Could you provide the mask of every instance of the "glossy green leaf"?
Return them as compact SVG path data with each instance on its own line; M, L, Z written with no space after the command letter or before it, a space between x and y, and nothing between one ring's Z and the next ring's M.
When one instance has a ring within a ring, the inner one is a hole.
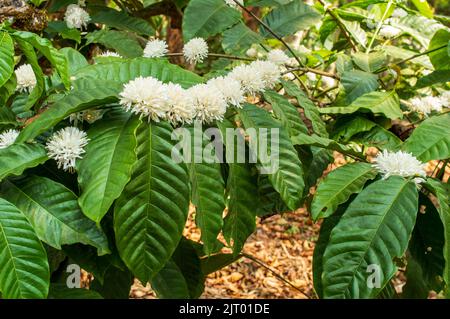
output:
M135 36L130 33L124 31L120 31L103 29L89 33L86 38L88 44L93 43L97 43L101 44L107 48L115 51L119 54L124 57L130 58L134 58L139 57L143 55L143 50L139 42Z
M240 11L232 8L223 1L221 0L191 0L184 11L182 31L183 29L183 37L186 42L193 38L198 37L207 38L223 31L227 28L238 22L241 16Z
M12 299L46 298L48 293L50 277L49 267L45 250L24 214L17 207L0 197L0 270L0 290L4 299Z
M450 57L449 53L447 49L448 44L450 41L450 31L444 29L441 30L437 31L431 40L429 45L428 50L432 50L440 47L444 47L442 49L429 53L429 57L432 63L436 70L450 70Z
M14 70L14 46L13 41L10 35L6 32L0 32L0 88L4 85L12 75Z
M135 150L136 146L136 141L135 132L139 122L138 118L120 110L115 110L104 116L103 120L96 123L89 129L87 133L90 140L86 148L82 159L77 161L78 181L82 191L81 195L78 201L83 213L98 224L116 199L120 196L125 186L130 179L132 167L135 162L136 158Z
M431 117L422 122L413 132L403 145L403 150L410 152L416 157L423 162L427 162L431 160L436 160L445 159L450 157L450 113L443 114Z
M311 205L311 214L313 219L325 218L333 214L339 205L346 202L352 194L360 193L367 181L374 178L377 174L371 164L365 163L350 163L332 171L320 182Z
M344 72L341 78L341 83L344 88L346 96L345 98L347 103L349 104L356 100L359 97L367 93L375 91L378 87L377 76L373 74L366 72L358 70L354 70L350 71Z
M383 65L386 61L386 55L384 51L378 51L369 53L361 52L357 52L352 55L352 59L355 64L361 69L364 71L373 73L374 72L383 66Z
M106 7L100 6L98 7L93 7L98 10L91 17L93 23L98 23L103 24L116 29L129 31L144 35L154 35L155 31L152 27L146 20L128 15L123 11L118 11L114 9Z
M148 282L169 260L179 241L186 221L189 204L189 179L187 169L184 163L176 164L171 157L173 150L175 153L174 143L171 139L171 127L165 122L155 123L142 123L138 128L137 135L137 161L133 167L130 183L125 188L115 205L114 218L114 226L117 248L122 259L130 270L144 283Z
M406 249L415 223L418 206L418 194L415 184L407 181L400 177L393 176L386 180L380 180L371 184L360 193L349 206L336 226L331 232L330 239L323 258L323 273L322 278L324 298L368 298L376 296L396 272L397 268L394 262L394 258L402 257ZM369 281L374 284L370 275L376 274L380 287L368 285Z
M84 216L78 205L76 195L63 185L44 177L32 176L28 176L27 178L19 181L12 181L4 183L1 189L1 193L3 197L18 207L29 220L40 239L49 245L60 250L62 245L80 243L91 245L97 248L99 256L109 253L108 243L105 234L90 220Z
M21 175L24 170L28 168L34 167L44 162L48 159L45 148L41 145L37 144L13 144L6 148L0 150L0 181L6 177L12 175Z
M253 44L257 44L261 42L263 38L257 33L248 28L244 23L240 22L235 25L231 28L223 32L223 37L222 46L225 52L231 54L244 54Z

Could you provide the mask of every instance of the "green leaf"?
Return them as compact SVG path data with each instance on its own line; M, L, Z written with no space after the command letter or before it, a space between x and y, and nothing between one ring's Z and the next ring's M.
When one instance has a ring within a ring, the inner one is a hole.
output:
M12 75L14 70L14 47L13 40L7 32L0 32L0 88L4 85Z
M114 202L120 195L130 179L132 167L135 162L136 158L135 150L136 146L136 141L135 132L139 122L138 118L120 110L115 110L104 116L103 120L95 123L87 132L90 141L86 147L82 160L77 160L78 181L82 191L81 195L78 202L85 215L98 224Z
M84 56L76 50L70 47L65 47L60 50L60 51L66 58L68 62L69 74L71 75L75 74L78 70L84 67L89 65L89 64Z
M313 200L311 206L311 214L314 221L320 218L325 218L333 214L339 205L346 202L352 194L360 193L367 181L375 178L377 173L373 168L371 164L365 163L350 163L330 172L318 186Z
M28 168L34 167L44 162L48 159L45 148L41 145L37 144L13 144L6 148L0 150L0 181L6 177L12 175L21 175L24 170Z
M358 116L350 117L344 116L346 117L340 117L335 123L333 127L333 138L340 141L347 142L355 135L362 132L366 132L370 130L378 124L364 117Z
M302 121L300 115L298 111L286 98L271 90L266 90L264 93L264 97L271 105L273 110L276 117L280 119L283 126L287 129L290 136L294 136L300 133L308 134L308 129Z
M231 28L227 30L223 33L222 47L226 53L231 54L243 54L254 44L260 43L264 39L257 33L256 33L246 26L244 23L240 22Z
M418 52L411 51L400 47L385 45L387 46L383 46L383 48L387 55L396 59L401 60L408 59L412 57L418 53ZM414 63L422 66L426 68L427 69L433 69L433 65L431 64L430 60L427 55L424 55L410 60L410 63Z
M50 33L59 33L63 39L67 39L76 41L78 43L82 42L81 41L81 33L78 29L74 28L70 28L68 27L66 22L64 21L50 21L47 26L46 31Z
M87 44L93 43L97 43L101 44L107 48L112 49L122 56L125 57L132 58L139 57L143 55L143 50L136 37L135 37L130 33L124 31L108 30L104 29L88 33L86 37Z
M154 35L155 31L149 23L145 20L140 18L129 16L125 12L102 6L97 6L93 7L98 11L91 15L92 23L98 23L103 24L116 29L129 31L148 36L150 35Z
M386 180L380 180L371 184L360 193L349 206L336 226L331 232L330 239L323 258L323 272L322 279L324 290L324 298L366 298L375 297L392 277L397 269L393 259L402 257L406 249L415 223L418 206L418 194L415 184L397 176L393 176ZM371 287L367 284L370 276L374 271L367 267L374 265L379 279L380 287Z
M386 61L386 55L384 51L379 51L375 52L367 53L361 52L357 52L352 55L352 59L355 64L361 69L364 71L372 73L381 68Z
M274 32L279 36L283 37L294 33L298 31L307 29L319 22L322 16L314 9L310 6L306 5L303 1L298 0L294 0L289 3L278 7L273 10L262 19L271 29ZM262 35L267 38L274 38L265 28L261 26L260 29Z
M373 74L366 72L358 70L353 70L351 71L344 72L341 78L341 84L343 85L346 95L346 101L349 105L351 103L359 97L367 93L374 91L378 88L377 76Z
M183 31L183 37L186 42L195 37L207 38L223 31L240 20L241 15L239 10L230 7L223 0L190 0L184 12L182 29Z
M432 63L436 70L450 70L450 55L447 49L448 44L450 41L450 31L444 29L441 30L437 31L431 40L429 45L428 50L432 50L444 46L442 49L429 53L428 55Z
M413 132L403 145L403 150L410 152L422 162L427 162L431 160L436 160L445 159L450 157L450 113L447 113L431 117L422 122Z
M450 82L450 70L436 70L431 73L423 77L419 78L415 86L415 88L422 88L430 86L436 84L441 83Z
M252 171L252 166L247 163L243 163L238 160L237 147L234 147L234 154L227 154L227 161L229 164L229 169L228 178L226 182L229 199L228 202L228 211L224 221L223 230L223 234L228 243L232 244L234 256L239 254L247 239L254 231L256 227L256 216L259 200L257 194L257 180L256 175ZM222 134L222 141L225 141L225 147L227 151L231 153L231 147L226 144L238 145L245 138L238 132L231 138L226 134L227 128L234 128L233 124L226 120L217 124ZM244 150L248 151L248 147Z
M205 253L209 255L215 251L217 246L217 237L222 228L223 222L222 216L225 206L224 199L225 187L221 172L221 167L214 154L211 154L207 149L213 142L206 138L202 129L197 124L193 127L189 128L190 136L193 139L190 146L192 158L188 164L190 178L192 189L192 202L196 208L196 213L195 217L196 225L201 229L201 239L204 245Z
M345 27L345 28L353 39L364 48L366 48L367 42L367 36L366 32L362 29L359 22L357 21L351 21L340 19L342 20L340 20Z
M205 276L220 270L225 267L242 258L242 255L241 255L221 253L210 256L201 259L201 265L202 271Z
M449 186L436 179L428 178L424 186L436 196L438 205L437 209L439 213L444 229L444 234L445 242L443 248L443 253L445 261L445 266L443 274L443 277L446 284L446 289L445 293L447 298L450 298L450 234L450 209L449 200L450 190Z
M0 199L0 270L0 289L3 298L10 299L46 298L48 291L50 278L49 267L45 250L28 221L21 211L12 204L1 198Z
M197 298L202 294L204 287L204 278L205 276L202 271L200 260L191 242L183 237L172 257L162 270L151 280L151 285L159 298L172 299L181 299Z
M75 74L76 78L81 80L86 79L101 79L126 83L140 76L146 77L151 76L156 78L166 83L169 82L178 83L184 87L188 87L203 81L201 77L178 66L171 64L166 61L160 59L136 58L137 59L116 61L105 64L100 64L92 65L82 69Z
M188 173L184 163L177 164L171 159L172 152L177 151L171 138L171 126L164 122L156 123L142 123L138 128L137 135L137 160L132 171L131 181L125 188L115 205L114 220L114 228L116 236L116 243L120 256L127 266L141 282L146 283L160 270L162 269L173 253L181 237L186 220L189 204L189 190Z
M286 81L282 81L283 86L288 94L296 98L300 107L304 110L305 117L311 121L312 127L315 133L319 135L319 136L328 137L328 134L325 123L323 121L320 116L319 109L315 105L298 86L291 82Z
M95 290L97 292L106 299L129 299L130 289L134 282L134 278L132 274L128 269L122 270L110 265L106 271L104 275L104 279L102 284L97 278L91 283L90 287L91 291Z
M402 140L393 133L378 125L377 125L370 130L371 131L361 133L356 135L351 138L351 141L367 146L372 147L376 147L381 150L387 149L388 150L395 151L399 149L403 144Z
M411 0L411 1L420 13L424 16L431 19L433 18L433 11L430 6L426 0Z
M36 34L31 32L25 31L17 31L13 33L13 37L27 42L43 54L51 64L56 70L61 78L62 81L67 89L70 88L70 78L69 78L67 61L64 55L55 48L53 46L50 40L40 37Z
M31 176L19 181L13 181L5 182L1 189L1 193L3 197L18 207L29 220L40 239L49 245L60 250L62 245L80 243L91 245L97 248L99 256L109 253L108 243L105 235L94 223L83 215L78 205L76 195L64 186L45 177Z
M11 125L16 126L19 124L18 123L14 114L10 108L6 107L0 107L0 127L6 125Z
M117 100L117 96L122 89L122 85L120 83L103 80L104 81L98 80L96 83L92 82L92 87L81 90L73 90L65 96L57 101L50 107L42 113L31 123L23 129L17 138L16 142L19 143L34 139L35 137L49 129L73 113L79 112L94 106L113 102Z
M37 56L32 45L25 41L16 38L16 41L24 54L26 55L27 61L31 66L35 75L36 79L36 84L33 90L28 96L26 103L23 108L24 111L28 111L41 97L44 91L44 75L39 64Z
M257 156L259 163L268 174L269 179L274 187L279 193L289 208L293 210L299 207L302 200L302 196L304 188L303 172L302 165L292 144L287 133L282 126L272 119L268 112L255 106L250 104L246 104L243 109L239 109L239 114L244 125L247 131L249 128L256 129L256 138L250 141L251 145L257 146L258 150ZM269 153L265 156L260 150L266 146ZM255 148L251 146L252 151L255 152ZM267 157L268 154L271 158L262 158Z

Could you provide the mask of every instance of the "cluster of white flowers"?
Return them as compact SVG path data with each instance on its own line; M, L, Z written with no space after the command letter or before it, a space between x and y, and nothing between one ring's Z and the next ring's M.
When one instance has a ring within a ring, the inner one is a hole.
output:
M86 133L75 127L66 127L53 134L46 143L46 147L49 158L56 160L58 168L62 168L65 170L73 170L75 167L76 160L82 158L81 155L85 153L84 147L86 146L89 140Z
M120 96L120 104L128 111L153 121L168 120L174 123L190 123L196 119L206 123L216 120L222 120L228 105L240 108L245 101L245 95L254 95L268 88L272 88L279 82L281 75L280 67L272 62L257 60L248 65L240 65L236 67L226 76L221 76L211 79L205 84L198 84L186 90L177 84L170 83L166 84L152 77L139 77L125 84Z
M199 62L203 62L203 61L208 55L208 46L206 42L203 38L194 38L189 41L189 42L185 44L183 48L183 52L184 56L188 63L194 64Z
M82 29L82 28L87 26L87 25L91 19L89 14L82 8L78 5L74 4L70 4L67 8L65 14L64 19L66 23L69 28L73 28Z
M433 111L440 112L441 112L445 102L444 98L442 96L440 97L431 96L427 96L425 97L416 97L409 100L411 110L422 113L427 116L429 114Z
M2 149L6 148L14 143L17 138L18 134L19 136L19 131L12 129L5 131L0 134L0 149Z
M374 160L373 166L383 175L383 179L386 179L391 176L414 177L414 181L417 183L423 182L423 178L426 177L425 164L421 162L415 157L411 154L403 151L392 152L385 150L378 155Z
M278 49L275 49L268 52L267 57L268 61L272 62L278 65L289 64L290 60L290 59L282 50Z
M30 64L24 64L16 69L15 72L16 77L17 81L16 90L20 92L30 92L33 90L37 83L35 75L32 68Z
M225 0L225 3L229 6L233 8L238 9L239 7L239 5L233 0ZM244 5L244 1L242 0L237 0L242 6Z
M443 107L448 107L446 108L450 107L450 91L446 91L441 94L440 98L442 102Z
M103 52L97 56L101 57L113 57L122 58L122 56L115 52L107 50L107 51Z
M168 47L167 43L163 40L155 39L148 41L144 50L144 52L143 56L146 57L153 58L157 57L161 57L168 53Z

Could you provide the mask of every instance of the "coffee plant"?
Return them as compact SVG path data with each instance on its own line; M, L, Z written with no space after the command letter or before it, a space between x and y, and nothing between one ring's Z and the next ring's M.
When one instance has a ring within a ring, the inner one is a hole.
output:
M257 220L306 207L313 221L322 223L313 258L314 298L426 298L431 290L441 297L450 297L450 221L448 169L450 154L450 21L445 0L438 11L422 0L361 0L346 2L287 0L179 0L146 1L5 0L0 2L0 286L1 298L127 298L134 278L150 285L159 298L197 298L202 294L206 276L241 258L243 245L257 227ZM195 223L202 233L199 243L182 236L190 206L195 207ZM67 270L79 267L92 275L88 290ZM392 282L400 272L404 283L401 293L395 290ZM327 173L337 154L347 163Z

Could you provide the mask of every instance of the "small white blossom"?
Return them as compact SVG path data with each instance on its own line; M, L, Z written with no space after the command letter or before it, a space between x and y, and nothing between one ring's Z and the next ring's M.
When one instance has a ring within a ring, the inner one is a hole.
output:
M113 57L122 58L122 56L115 52L107 50L107 51L104 52L98 55L100 57Z
M4 131L4 132L0 134L0 149L2 149L6 148L14 143L18 136L20 132L16 130L10 129L11 130Z
M62 168L65 170L71 170L75 168L76 159L82 159L81 155L85 153L84 147L86 146L89 140L86 133L75 127L67 127L60 130L52 135L47 142L46 147L49 158L56 160L58 168Z
M374 160L373 167L377 169L383 176L383 179L386 179L391 176L413 177L417 178L418 177L421 179L415 179L416 183L423 181L422 177L426 177L425 164L421 162L411 154L403 151L392 152L385 150L377 156Z
M445 91L440 97L442 105L445 107L450 107L450 91Z
M37 81L34 73L32 68L30 64L24 64L16 69L15 72L17 83L16 90L22 92L31 92L34 88L36 85Z
M205 123L210 123L215 120L222 121L225 113L227 105L225 100L223 96L219 90L214 86L206 84L198 84L188 89L188 94L191 95L196 118L197 119Z
M157 57L161 57L167 54L168 52L168 46L165 40L154 39L149 41L148 41L144 50L144 52L143 56L146 57L153 58Z
M391 17L395 17L400 18L407 16L408 14L404 9L400 8L396 8L393 12L391 16Z
M229 6L233 8L234 8L238 9L239 8L238 4L236 4L234 0L225 0L225 3ZM243 0L237 0L239 3L240 4L243 6L244 4Z
M259 92L263 91L265 83L263 82L262 75L258 70L249 65L242 64L236 67L229 73L229 77L239 82L242 88L246 94L254 95Z
M208 55L208 46L206 42L203 38L194 38L189 41L189 42L185 44L183 48L183 52L184 56L188 63L194 64L198 62L203 62L203 61Z
M258 51L254 48L250 48L246 51L246 55L249 57L253 58L257 57L258 53Z
M419 97L413 98L409 100L410 104L410 107L413 111L420 112L427 116L427 115L433 111L439 112L443 111L442 110L443 103L442 98L438 97L431 96L428 96L424 97Z
M392 38L400 34L401 32L401 30L395 27L389 25L385 25L380 28L379 33L380 36L386 38Z
M269 61L264 61L258 60L251 63L250 66L253 70L258 70L261 75L261 77L265 87L270 89L274 87L280 80L281 76L281 70L279 66L274 63Z
M278 49L273 49L275 50L271 50L267 55L267 57L268 61L272 62L278 65L288 64L290 61L290 59L282 50Z
M167 95L168 110L166 116L169 121L174 124L181 123L190 123L193 121L195 114L195 110L193 106L193 100L190 94L178 84L168 83L165 87Z
M236 107L241 107L241 104L245 101L244 92L241 87L240 83L234 79L229 77L217 77L208 81L207 84L215 87L221 92L227 103Z
M337 81L333 78L324 76L324 77L321 78L322 84L323 84L325 88L330 88L334 87L337 83Z
M160 81L152 77L138 77L124 85L124 89L120 94L120 104L124 107L126 111L130 111L133 113L138 114L142 117L148 117L149 120L159 121L160 118L165 118L166 113L169 111L169 106L167 102L167 93L165 85Z
M65 14L64 19L66 23L69 28L73 28L82 29L82 28L87 26L87 25L91 20L90 15L82 8L78 5L74 4L70 4L67 8Z

